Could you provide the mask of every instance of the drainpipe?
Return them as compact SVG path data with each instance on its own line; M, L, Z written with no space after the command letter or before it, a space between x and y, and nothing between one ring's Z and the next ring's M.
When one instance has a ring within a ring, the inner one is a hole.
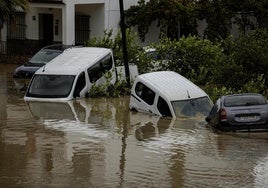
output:
M128 61L127 48L126 33L125 20L124 9L123 0L119 0L120 8L120 24L121 28L122 40L123 56L124 63L125 69L126 80L128 85L129 88L130 86L130 79L129 68Z

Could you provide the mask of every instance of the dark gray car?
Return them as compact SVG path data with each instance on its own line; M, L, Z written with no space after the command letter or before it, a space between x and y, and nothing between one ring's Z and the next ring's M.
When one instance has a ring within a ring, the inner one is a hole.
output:
M16 78L31 78L36 71L41 67L56 57L60 54L66 49L71 47L70 45L56 44L54 45L46 46L39 51L26 63L16 68L13 74L13 77Z
M242 130L246 131L263 130L268 130L268 108L267 99L263 95L255 93L244 93L242 94L237 94L221 96L216 102L213 107L209 115L206 120L210 125L221 130L228 131L233 131Z

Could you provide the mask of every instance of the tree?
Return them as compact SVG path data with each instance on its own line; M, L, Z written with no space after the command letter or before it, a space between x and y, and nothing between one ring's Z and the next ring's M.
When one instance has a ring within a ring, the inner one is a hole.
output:
M27 0L0 0L0 29L2 28L4 23L9 19L13 20L13 14L15 11L17 7L19 7L23 9L23 10L27 10L29 5L29 1Z
M131 6L126 12L127 23L129 27L132 26L137 26L139 35L140 38L144 41L146 33L149 31L149 27L153 22L157 22L157 26L160 28L160 32L166 36L172 39L178 39L178 34L180 30L180 35L188 36L190 34L197 34L196 28L197 24L196 23L196 14L193 1L191 0L150 0L149 2L145 2L145 0L139 0L138 5Z
M262 75L267 88L268 86L268 77L267 73L268 67L268 45L267 47L268 39L268 34L267 30L258 29L248 33L247 35L242 35L236 38L229 38L225 40L224 44L225 52L228 56L228 64L226 64L219 69L218 76L219 76L218 83L227 86L235 88L236 87L241 87L251 80L257 78ZM226 75L226 79L223 80L224 75Z
M198 13L198 19L202 20L205 19L207 23L207 26L204 32L204 37L212 41L225 39L230 33L231 24L231 20L234 15L233 11L229 9L228 2L229 1L223 0L201 0L196 3L198 5L196 6Z
M129 27L137 25L139 36L144 42L145 36L149 30L150 25L154 22L157 22L157 26L159 27L162 34L172 39L177 39L178 33L179 31L181 36L185 36L197 34L197 20L206 20L207 26L204 32L204 37L212 41L218 40L216 41L222 40L228 37L233 24L237 24L242 34L245 34L247 31L258 28L267 28L268 14L268 0L261 0L257 1L249 0L174 0L151 0L147 2L144 0L139 0L138 5L131 6L126 12L127 23ZM257 23L253 23L251 18L255 16Z
M246 0L199 0L196 7L198 12L198 19L205 19L208 25L205 30L205 37L211 40L221 40L226 38L230 34L230 30L233 24L237 24L241 33L245 35L246 31L252 30L258 27L262 28L266 26L268 15L268 0L262 0L258 1ZM251 19L253 16L256 18L257 24L253 23Z

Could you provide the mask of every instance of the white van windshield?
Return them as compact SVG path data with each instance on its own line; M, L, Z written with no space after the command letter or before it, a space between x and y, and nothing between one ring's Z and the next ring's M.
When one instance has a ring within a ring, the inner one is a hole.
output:
M26 96L30 97L47 98L60 98L67 97L69 94L72 88L73 83L75 76L71 75L35 75L32 80L31 83L30 87Z
M171 102L175 113L176 115L176 117L189 116L195 116L199 114L206 116L208 115L212 107L212 105L208 97L201 97L203 98L198 98L186 100L173 101Z

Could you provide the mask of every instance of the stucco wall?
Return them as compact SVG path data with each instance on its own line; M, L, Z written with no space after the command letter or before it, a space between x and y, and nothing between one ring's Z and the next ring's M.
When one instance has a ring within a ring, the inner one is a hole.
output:
M90 16L90 31L91 29L90 36L102 37L104 29L105 28L104 21L104 5L102 4L94 4L92 5L76 5L75 9L76 11L77 12Z
M54 36L54 41L61 41L62 39L62 10L58 8L48 9L50 8L42 8L30 7L29 11L27 13L25 18L26 26L26 38L32 40L39 40L39 14L53 14ZM59 31L57 35L55 35L55 21L58 20L59 22L59 26L58 24L59 30Z

